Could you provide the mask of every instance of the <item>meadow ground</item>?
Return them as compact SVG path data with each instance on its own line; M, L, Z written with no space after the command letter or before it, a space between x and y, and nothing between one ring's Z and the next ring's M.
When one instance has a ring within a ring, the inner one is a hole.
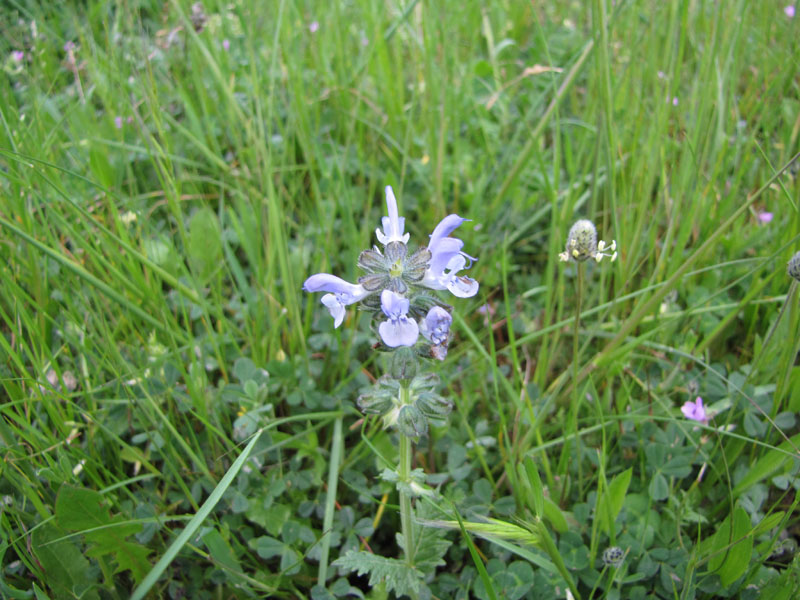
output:
M797 553L800 426L800 297L785 265L800 246L798 152L800 131L800 18L786 0L525 2L208 0L201 5L175 0L40 2L13 0L0 7L0 281L0 499L0 596L7 598L381 598L404 594L417 598L796 598L800 584ZM413 247L424 246L435 224L452 212L470 219L457 232L476 261L467 274L481 284L474 297L439 296L454 307L448 356L432 365L450 417L413 441L358 409L355 399L392 365L366 312L349 305L340 328L302 282L318 271L357 281L359 252L376 244L386 185L393 186ZM594 221L601 239L618 244L616 261L560 262L571 225L581 217Z

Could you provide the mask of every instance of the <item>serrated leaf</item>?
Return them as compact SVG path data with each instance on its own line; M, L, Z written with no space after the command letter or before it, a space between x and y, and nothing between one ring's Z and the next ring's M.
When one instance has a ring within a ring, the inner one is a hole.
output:
M114 573L130 570L135 582L139 583L146 575L151 566L147 558L151 551L147 547L136 543L128 542L118 536L112 535L99 536L95 535L87 536L87 540L96 542L86 553L87 556L98 557L112 554L117 564ZM113 530L108 528L107 533Z
M368 585L373 588L379 584L384 583L388 592L394 592L397 596L406 595L413 597L418 596L423 585L422 579L423 575L417 568L410 566L405 561L378 556L367 552L351 550L331 564L350 572L355 572L359 575L369 575Z
M426 527L421 525L416 527L416 533L414 557L415 566L420 570L427 574L431 574L435 572L436 567L441 566L446 564L443 558L451 544L450 540L444 539L447 530L430 527Z
M111 518L102 495L97 491L72 486L64 483L59 489L56 499L55 508L55 518L59 527L73 531L87 530L105 525L111 522Z
M95 577L90 568L90 564L81 551L80 547L70 538L65 538L67 532L56 527L50 523L36 529L32 535L32 549L39 563L47 575L47 585L60 597L73 597L72 590L78 586L93 582ZM86 600L96 600L100 597L95 590L91 589L82 596Z
M91 546L85 554L93 557L112 556L116 562L115 573L127 570L131 571L134 579L138 582L145 576L151 566L147 560L150 550L139 544L125 541L125 538L140 532L142 528L141 523L129 523L117 514L112 520L102 495L95 491L64 484L60 487L56 500L55 510L56 520L59 526L69 530L85 533L86 542Z

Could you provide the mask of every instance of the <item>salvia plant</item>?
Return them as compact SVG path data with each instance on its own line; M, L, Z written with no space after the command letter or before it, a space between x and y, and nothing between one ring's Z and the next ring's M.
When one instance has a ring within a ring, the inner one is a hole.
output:
M437 393L438 377L423 366L428 359L444 361L450 340L453 308L434 295L438 291L446 291L459 298L473 297L479 290L478 282L459 273L477 260L463 251L463 241L449 235L467 220L455 214L448 215L434 229L426 246L410 251L404 218L400 217L392 187L385 188L388 215L382 218L382 228L375 229L379 245L360 253L357 266L364 272L355 285L327 272L311 275L302 288L308 292L326 292L321 301L333 317L335 328L343 323L348 306L355 304L371 314L371 326L379 340L375 349L389 354L388 371L358 397L357 404L364 414L382 416L383 427L396 429L399 441L399 458L396 470L387 469L381 476L396 486L399 494L401 529L397 543L403 548L404 561L377 556L370 553L351 551L332 564L347 570L370 575L370 586L383 582L389 590L416 598L430 595L423 580L435 570L449 544L441 539L442 531L422 528L415 522L412 501L421 496L434 496L433 490L427 486L421 469L411 470L412 444L428 432L430 425L443 425L452 408L452 402Z

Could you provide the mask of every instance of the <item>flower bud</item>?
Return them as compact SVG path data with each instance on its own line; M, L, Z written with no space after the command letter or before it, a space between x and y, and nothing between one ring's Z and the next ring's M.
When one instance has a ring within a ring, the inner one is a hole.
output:
M612 546L603 551L602 560L605 565L611 567L619 567L624 559L624 552L619 546Z
M787 274L795 280L800 281L800 250L792 256L787 265Z
M566 251L569 257L580 262L587 260L595 256L597 251L597 232L594 225L591 221L584 219L580 219L571 228L569 232L566 247Z

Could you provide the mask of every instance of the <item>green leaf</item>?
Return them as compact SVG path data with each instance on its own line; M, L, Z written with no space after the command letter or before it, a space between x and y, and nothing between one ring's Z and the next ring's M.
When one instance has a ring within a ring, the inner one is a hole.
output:
M666 499L669 494L669 485L664 475L659 472L655 472L648 487L649 494L652 499L656 501L660 501Z
M568 525L566 518L558 505L549 498L545 496L544 501L544 517L550 522L554 529L560 533L567 531Z
M373 588L379 584L384 583L388 592L392 592L398 596L407 595L416 598L424 585L422 579L424 575L421 571L405 562L400 560L382 557L363 551L350 550L342 557L333 562L332 565L351 572L355 572L359 575L369 574L369 586Z
M629 469L619 474L612 479L607 488L598 500L596 511L596 516L600 527L606 534L610 534L616 519L623 505L632 474L632 468Z
M728 515L714 536L712 546L712 555L709 561L709 569L719 575L723 585L727 587L744 574L748 567L752 553L753 543L750 520L746 511L740 507L736 507L732 515Z
M202 539L212 558L218 563L230 571L237 573L242 572L240 564L230 545L223 537L217 529L211 529Z
M444 556L451 544L450 540L444 539L447 531L443 529L439 529L420 525L416 527L414 558L415 566L426 574L433 574L437 567L445 565ZM424 511L420 509L420 513L424 516Z
M263 430L256 434L220 481L196 514L172 543L163 556L147 575L142 583L134 591L130 600L141 600L148 592L185 544L189 541L203 522L222 498L225 492L232 483L260 438Z
M269 559L282 554L285 546L285 544L281 541L269 536L261 536L258 538L251 541L249 545L254 548L260 557L264 559Z
M498 559L491 559L488 565L488 570L492 578L492 583L499 598L510 600L519 600L531 589L534 583L534 571L529 563L522 561L515 561L507 565ZM482 600L489 600L489 597L481 580L476 580L475 595Z
M90 564L83 554L78 544L71 538L64 539L68 532L50 524L37 528L32 535L32 550L45 573L47 585L53 590L58 598L64 597L69 598L74 597L74 591L80 587L84 588L88 584L93 584L95 576L90 569ZM84 600L97 600L99 596L95 590L90 589L83 594Z
M778 448L769 450L748 470L746 475L739 482L734 488L732 492L734 497L736 497L756 483L774 475L794 459L793 449L800 443L800 434L796 434L788 441L783 442Z
M55 508L55 518L59 527L72 531L88 530L105 525L111 522L111 517L102 495L96 491L72 486L64 483L59 489L56 499Z
M219 224L216 214L210 208L203 208L193 215L190 225L187 246L189 261L193 272L203 280L207 279L219 266L222 255L222 245Z
M96 491L63 484L59 489L56 500L55 509L56 522L62 528L83 533L90 548L86 551L87 556L96 557L111 556L116 562L115 573L130 570L135 581L141 581L150 567L147 557L151 551L140 544L126 541L126 538L141 531L142 527L141 523L128 523L119 514L112 519L102 495Z

